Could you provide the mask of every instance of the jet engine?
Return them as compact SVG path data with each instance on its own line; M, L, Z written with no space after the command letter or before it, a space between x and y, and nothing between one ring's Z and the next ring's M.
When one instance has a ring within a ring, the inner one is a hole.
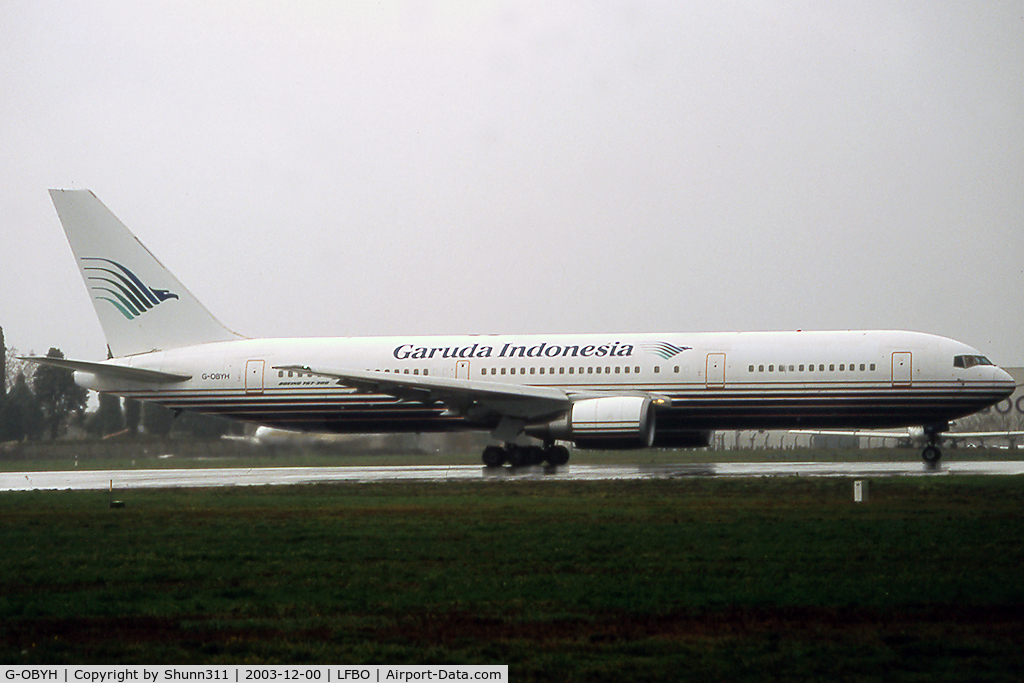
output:
M652 398L645 396L611 396L578 400L561 418L545 424L528 427L526 432L541 439L572 441L580 448L599 449L636 449L650 447L654 439L655 427L655 412L652 407Z

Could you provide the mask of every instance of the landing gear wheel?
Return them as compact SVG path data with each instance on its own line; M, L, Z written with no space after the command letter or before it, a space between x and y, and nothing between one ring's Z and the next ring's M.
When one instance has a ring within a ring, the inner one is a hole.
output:
M482 458L486 467L491 468L499 467L503 465L506 459L506 452L502 447L493 445L485 447Z
M514 468L515 468L531 465L531 454L528 448L520 446L510 445L508 448L508 463Z
M936 445L929 445L924 448L922 455L924 462L930 467L937 468L941 458L941 451Z
M545 449L545 458L548 463L553 466L559 466L564 465L569 461L570 453L567 447L555 445Z
M527 446L526 448L528 455L528 465L541 465L545 460L546 454L544 449L539 446Z

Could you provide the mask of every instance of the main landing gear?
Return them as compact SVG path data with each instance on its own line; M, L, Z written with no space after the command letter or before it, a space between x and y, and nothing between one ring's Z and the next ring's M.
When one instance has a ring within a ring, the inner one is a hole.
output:
M489 468L501 467L507 461L513 468L546 463L553 466L565 465L568 461L571 454L566 447L552 444L543 447L535 445L527 446L512 444L507 444L503 447L494 445L488 446L484 449L482 457L483 463Z

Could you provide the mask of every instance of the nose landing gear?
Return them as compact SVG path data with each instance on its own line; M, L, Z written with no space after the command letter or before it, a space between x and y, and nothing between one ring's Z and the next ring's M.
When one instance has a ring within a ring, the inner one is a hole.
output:
M942 438L942 432L948 429L949 425L946 424L942 425L933 425L924 427L924 433L929 442L923 450L922 455L923 460L927 468L935 470L939 468L942 453L938 445Z
M938 469L941 458L941 450L935 445L930 444L924 448L922 454L922 458L927 466L933 469Z

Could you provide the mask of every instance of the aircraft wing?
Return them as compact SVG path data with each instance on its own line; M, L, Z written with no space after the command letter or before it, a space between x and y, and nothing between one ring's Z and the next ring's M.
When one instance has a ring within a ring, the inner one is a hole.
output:
M432 405L439 402L458 414L467 415L482 408L505 417L527 420L539 419L554 416L570 408L574 400L586 395L578 393L571 394L561 389L549 387L507 384L473 380L387 373L371 371L340 370L299 365L279 365L273 369L294 371L335 379L341 385L351 387L363 392L386 394L400 399ZM608 396L604 393L595 395Z
M921 435L906 431L897 431L899 432L871 430L788 430L788 433L833 436L855 436L889 438L914 438ZM1024 436L1024 431L996 431L976 432L946 431L941 435L952 438L992 438L1018 436Z
M825 436L847 436L868 437L891 438L912 438L914 435L907 430L894 432L890 431L866 430L787 430L789 433L796 434L818 435Z
M952 431L944 433L944 436L951 437L956 437L960 438L964 437L979 438L991 438L1017 436L1024 436L1024 431L1000 431L978 432L957 432Z

